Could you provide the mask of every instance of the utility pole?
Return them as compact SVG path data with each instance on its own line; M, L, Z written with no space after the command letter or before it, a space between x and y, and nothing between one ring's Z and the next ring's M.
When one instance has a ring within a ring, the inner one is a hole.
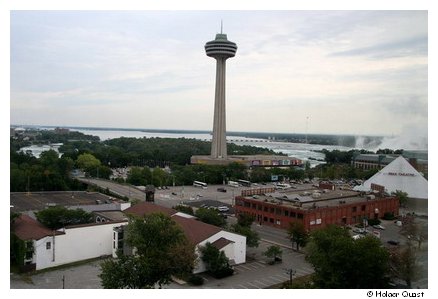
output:
M291 288L292 286L293 275L297 274L296 273L296 270L293 270L292 266L291 268L285 269L287 274L289 274L289 282Z

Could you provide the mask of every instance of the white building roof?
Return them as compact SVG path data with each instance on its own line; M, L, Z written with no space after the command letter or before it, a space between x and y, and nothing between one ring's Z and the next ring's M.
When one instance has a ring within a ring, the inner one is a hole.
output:
M385 187L385 191L389 193L395 192L399 190L407 193L410 198L428 199L428 182L406 159L400 156L369 179L355 189L356 190L366 191L371 190L371 184L374 183Z

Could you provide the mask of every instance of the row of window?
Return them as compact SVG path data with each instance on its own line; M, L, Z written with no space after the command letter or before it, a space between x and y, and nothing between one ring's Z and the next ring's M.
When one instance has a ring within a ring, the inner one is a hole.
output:
M301 213L285 209L270 207L266 205L257 204L244 201L243 205L244 207L273 214L281 216L282 215L288 217L294 218L303 219L304 215ZM243 204L238 204L238 205L242 205Z

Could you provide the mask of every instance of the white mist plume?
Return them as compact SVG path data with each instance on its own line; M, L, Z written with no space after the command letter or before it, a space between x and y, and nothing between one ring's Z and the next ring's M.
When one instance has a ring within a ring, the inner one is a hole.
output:
M355 148L359 148L368 150L372 151L376 151L379 149L390 149L395 150L399 149L410 150L428 150L428 131L427 127L422 129L420 126L406 126L400 135L391 137L372 137L358 136L356 139L356 143Z

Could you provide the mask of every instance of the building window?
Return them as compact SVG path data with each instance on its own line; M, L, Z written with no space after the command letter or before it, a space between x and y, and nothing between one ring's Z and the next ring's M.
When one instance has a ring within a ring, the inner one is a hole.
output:
M277 208L274 210L276 210L276 214L279 215L281 215L281 209Z
M263 217L263 221L266 222L268 221L268 218L267 217Z
M298 219L303 219L303 214L302 213L298 213L297 216Z
M46 242L46 249L49 250L51 249L51 242Z
M257 205L257 209L261 211L262 210L262 206L261 205Z
M268 212L268 207L266 206L264 206L264 211L267 212Z
M296 218L296 213L291 211L290 213L290 217Z
M272 206L270 209L270 213L274 213L274 208Z
M352 207L352 212L356 212L357 211L357 207Z
M254 202L252 205L252 209L256 209L256 204Z
M276 222L277 225L281 225L281 223L279 219L277 219Z
M365 211L366 207L365 205L362 205L361 210L364 211Z
M287 210L284 211L284 216L287 216L285 217L289 216L289 211Z
M274 219L273 218L269 218L269 222L272 223L274 223Z

